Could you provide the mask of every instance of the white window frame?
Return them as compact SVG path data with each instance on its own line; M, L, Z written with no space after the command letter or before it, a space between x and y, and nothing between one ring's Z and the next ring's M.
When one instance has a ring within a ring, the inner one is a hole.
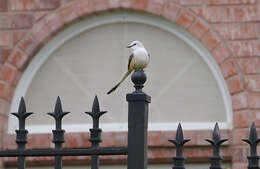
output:
M84 19L79 21L76 23L69 26L54 37L38 52L32 60L23 74L16 88L11 105L11 112L16 112L18 109L18 104L21 97L25 95L32 80L40 68L54 51L66 42L83 32L98 26L115 23L140 23L154 26L173 34L184 41L198 53L208 66L214 77L220 90L224 105L227 121L218 123L221 129L232 129L232 120L233 114L230 94L225 81L219 68L215 60L207 49L196 39L188 32L176 24L175 24L156 16L152 16L148 14L132 12L124 12L120 11L118 12L109 12L102 14L89 16ZM214 126L214 122L182 122L183 130L203 130L212 129ZM175 122L171 123L155 123L149 124L149 131L176 130L178 123ZM103 131L127 131L127 123L114 123L112 124L101 124ZM91 124L69 125L64 124L63 127L68 132L86 132L92 126ZM26 126L30 133L50 133L53 125L32 125L30 126ZM9 116L8 129L8 133L14 133L14 131L18 126L17 118Z

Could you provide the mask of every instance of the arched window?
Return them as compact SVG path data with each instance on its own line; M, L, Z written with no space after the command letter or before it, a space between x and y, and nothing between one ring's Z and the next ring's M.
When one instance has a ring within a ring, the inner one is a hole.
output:
M113 95L106 96L106 92L123 76L127 69L127 62L130 51L124 47L133 40L141 40L151 55L151 62L146 71L148 79L144 91L153 97L149 115L149 130L175 130L178 122L182 122L184 129L210 129L217 120L222 128L231 128L232 113L229 95L224 80L216 63L208 51L186 31L174 24L153 16L143 14L127 12L116 12L114 13L107 13L93 17L89 17L70 26L50 40L33 59L27 68L20 81L14 95L11 111L17 111L18 101L21 96L25 96L29 110L36 114L27 120L29 131L38 133L51 132L53 121L45 114L54 110L54 104L57 96L61 97L64 110L73 112L64 118L64 129L69 132L87 131L91 124L90 119L82 112L91 110L93 97L98 94L102 110L109 110L108 114L101 119L104 131L110 131L127 130L127 103L124 96L133 90L132 84L129 78ZM17 123L12 121L17 119L9 117L9 132L13 132L16 127Z

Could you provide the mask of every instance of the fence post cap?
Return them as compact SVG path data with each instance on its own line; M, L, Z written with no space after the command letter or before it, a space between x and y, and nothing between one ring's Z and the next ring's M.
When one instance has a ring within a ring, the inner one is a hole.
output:
M144 70L140 69L141 70L135 70L131 77L132 82L135 84L134 86L136 90L135 89L136 94L137 92L140 93L142 92L142 88L144 87L144 83L146 82L147 78L145 72L144 74Z

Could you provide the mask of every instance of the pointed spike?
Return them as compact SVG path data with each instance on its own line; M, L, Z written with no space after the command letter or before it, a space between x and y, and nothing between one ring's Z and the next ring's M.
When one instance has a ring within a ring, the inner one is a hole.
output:
M214 129L213 133L212 138L216 143L220 140L220 132L219 128L218 123L216 123Z
M178 146L178 142L175 140L167 140L172 143L177 147Z
M55 114L51 112L48 112L50 113L46 113L49 115L55 118L56 118Z
M191 140L192 139L184 139L182 143L183 145Z
M99 103L98 98L96 95L93 102L92 111L94 113L99 113L100 111Z
M13 115L17 117L18 119L20 117L18 113L10 113Z
M243 139L241 140L249 144L250 145L252 145L252 142L248 139Z
M182 141L183 139L183 133L181 124L179 123L176 134L176 140L178 141Z
M209 139L204 139L212 145L215 145L215 142L213 140Z
M249 139L249 140L253 142L257 140L258 138L256 128L255 123L253 122L250 128Z
M58 95L56 102L54 112L60 113L61 111L62 113L62 106L60 97Z
M25 102L23 97L22 96L19 104L18 112L19 114L22 113L26 112L26 107Z

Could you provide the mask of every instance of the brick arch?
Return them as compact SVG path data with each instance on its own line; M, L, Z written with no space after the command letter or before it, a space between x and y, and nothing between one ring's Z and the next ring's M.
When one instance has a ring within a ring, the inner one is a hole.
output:
M184 5L173 1L159 0L110 0L106 1L98 0L74 0L76 1L64 3L60 8L47 14L43 13L40 20L36 22L30 30L23 37L11 51L6 61L0 69L1 78L0 85L0 104L3 105L0 113L5 114L0 119L1 124L5 124L1 132L2 133L6 131L7 114L10 108L10 103L15 87L24 71L31 59L44 43L46 43L50 37L73 22L83 17L104 11L119 10L131 10L144 12L162 17L172 22L177 24L189 32L205 46L215 59L220 68L229 88L229 91L232 96L233 109L235 110L247 107L247 98L246 93L240 91L244 91L244 81L230 50L227 46L225 41L198 11L198 10L192 7L188 8Z

